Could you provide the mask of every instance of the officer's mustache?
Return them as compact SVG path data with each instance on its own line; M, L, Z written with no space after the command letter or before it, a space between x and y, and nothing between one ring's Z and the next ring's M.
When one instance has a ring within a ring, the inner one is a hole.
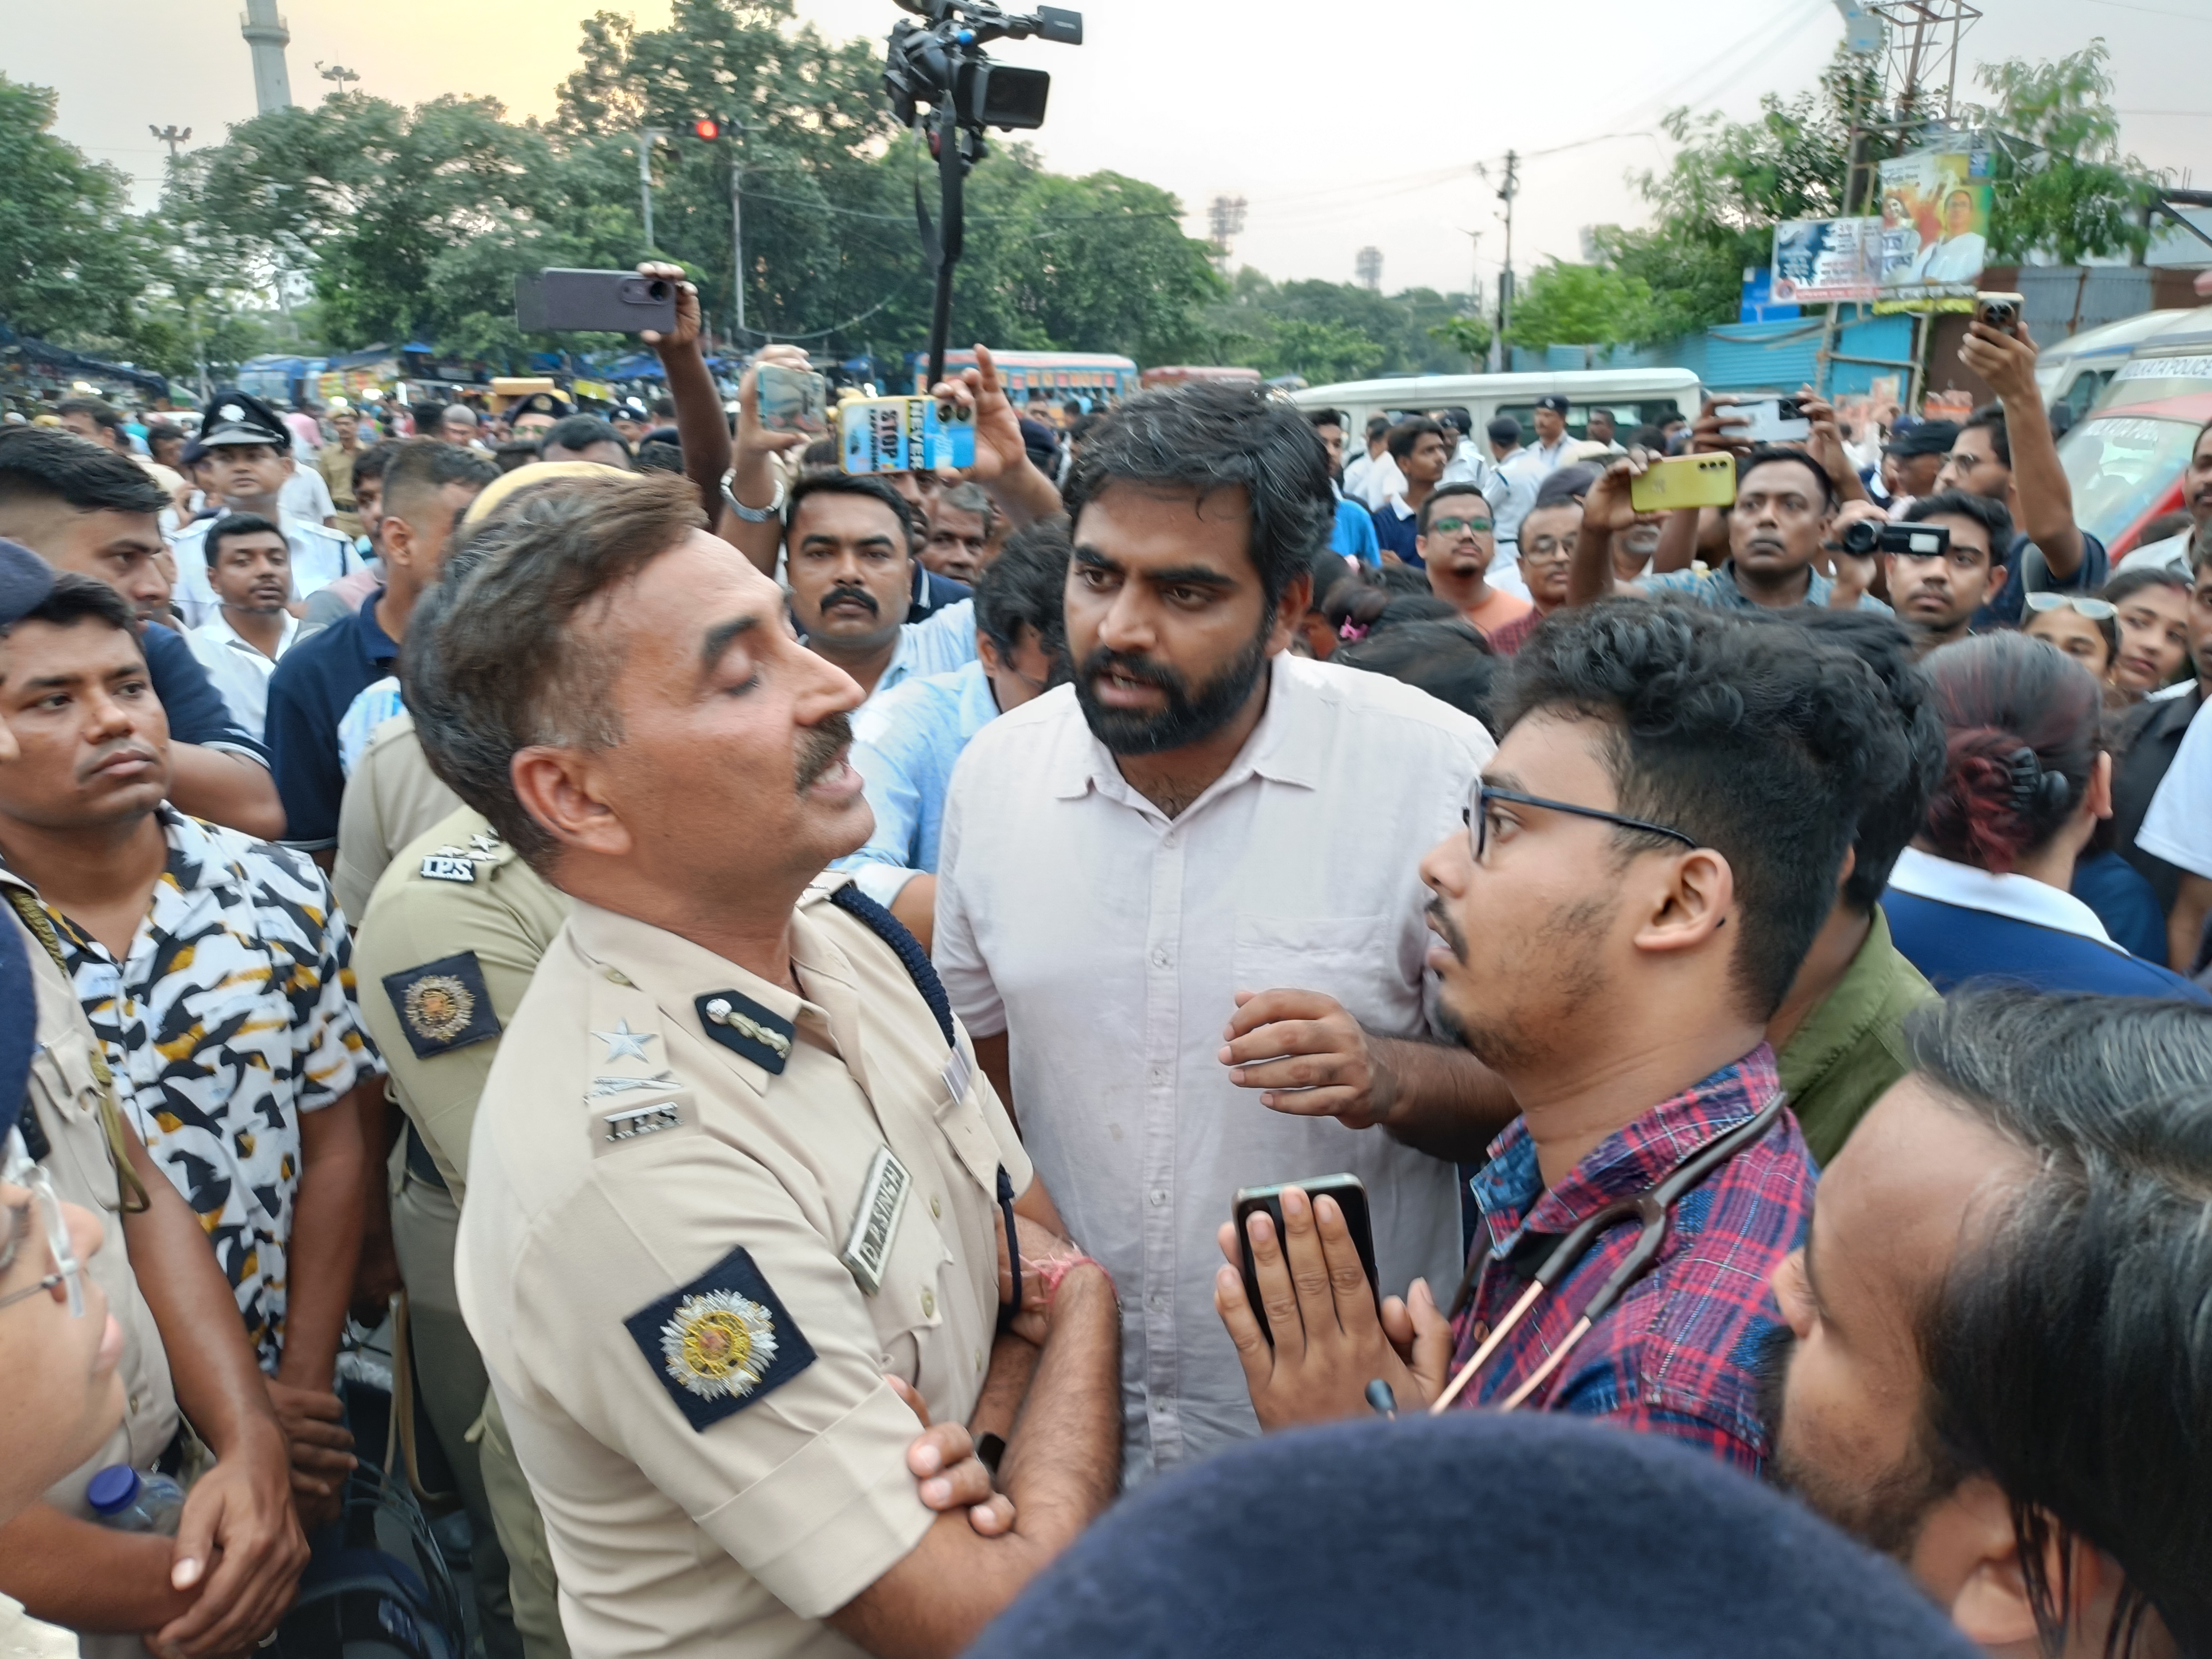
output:
M830 590L822 599L822 607L825 610L841 600L848 599L864 606L872 615L879 614L880 606L872 593L863 587L840 584Z
M839 712L803 733L798 750L795 770L797 793L803 794L831 769L852 741L851 726L847 715Z

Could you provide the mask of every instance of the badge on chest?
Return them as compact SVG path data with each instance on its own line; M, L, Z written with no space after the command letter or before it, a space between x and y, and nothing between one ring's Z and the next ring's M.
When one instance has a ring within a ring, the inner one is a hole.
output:
M890 1252L912 1183L909 1173L888 1146L879 1147L871 1163L849 1237L840 1256L866 1295L874 1295L880 1287Z

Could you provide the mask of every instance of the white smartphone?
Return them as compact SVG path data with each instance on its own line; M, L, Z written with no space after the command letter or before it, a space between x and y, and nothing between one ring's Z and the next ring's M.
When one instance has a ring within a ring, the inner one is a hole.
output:
M1758 444L1801 442L1810 437L1811 421L1802 414L1800 400L1795 398L1778 398L1736 404L1723 416L1746 421L1748 425L1735 434Z

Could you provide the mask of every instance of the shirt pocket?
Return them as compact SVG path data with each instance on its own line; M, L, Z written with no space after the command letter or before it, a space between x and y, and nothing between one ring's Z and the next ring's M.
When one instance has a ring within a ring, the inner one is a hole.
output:
M27 1089L40 1111L52 1110L57 1122L75 1121L97 1113L102 1090L93 1066L89 1040L74 1023L40 1045L32 1059Z
M1382 915L1342 917L1285 917L1239 912L1235 923L1232 960L1233 990L1256 992L1285 988L1316 992L1332 997L1364 1025L1386 1032L1410 1029L1419 1018L1419 991L1402 975L1395 950L1395 919Z

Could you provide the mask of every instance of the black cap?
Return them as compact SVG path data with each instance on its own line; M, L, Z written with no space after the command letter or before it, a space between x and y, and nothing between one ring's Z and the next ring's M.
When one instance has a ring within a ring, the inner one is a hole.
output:
M1534 401L1534 407L1540 410L1547 410L1565 416L1570 411L1570 400L1562 394L1552 393L1538 396Z
M1858 1546L1790 1498L1667 1437L1552 1413L1462 1411L1440 1421L1350 1423L1249 1443L1157 1480L1100 1518L969 1650L970 1659L1162 1659L1255 1651L1261 1632L1270 1659L1335 1659L1343 1654L1541 1656L1543 1659L1971 1659L1979 1651L1897 1566ZM1326 1524L1255 1524L1255 1517L1310 1516Z
M547 415L557 419L565 419L574 412L573 406L564 399L553 393L540 392L529 394L523 398L507 411L510 418L523 415Z
M46 600L53 589L55 571L33 550L14 541L0 538L0 629L12 625Z
M1960 428L1955 422L1942 420L1923 420L1896 435L1888 447L1891 453L1900 459L1910 459L1935 454L1949 455Z
M233 446L257 445L275 447L289 453L292 441L289 430L267 404L233 386L220 389L204 409L198 442L204 448Z

